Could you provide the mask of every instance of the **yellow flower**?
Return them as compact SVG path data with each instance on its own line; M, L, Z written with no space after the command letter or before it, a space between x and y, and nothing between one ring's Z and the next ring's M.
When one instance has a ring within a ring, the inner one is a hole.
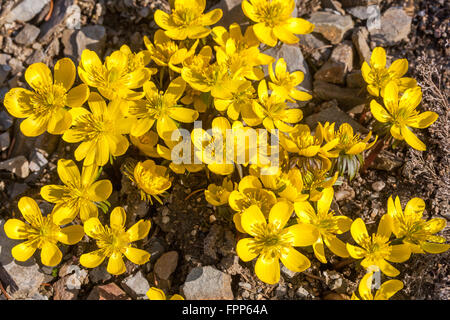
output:
M260 178L264 186L274 191L278 196L287 200L294 203L304 201L308 199L308 195L303 193L303 181L301 171L297 168L293 168L288 171L284 172L280 170L277 174L271 175L260 175Z
M144 135L137 137L130 135L130 139L132 144L136 146L141 152L150 157L155 158L159 158L160 156L157 151L157 145L159 137L158 134L151 130L147 132Z
M149 261L150 255L148 252L133 246L132 242L144 239L148 235L151 225L150 220L139 220L125 232L126 211L121 207L117 207L112 210L110 217L110 226L103 226L98 218L90 218L84 224L84 231L90 237L96 240L98 249L92 252L80 255L80 264L87 268L94 268L98 266L107 258L109 258L107 266L107 270L110 274L119 275L125 272L126 268L123 259L124 254L133 264L142 265Z
M144 84L145 100L134 101L129 103L128 111L128 115L137 119L131 128L131 135L138 137L144 134L151 129L156 120L156 128L159 136L164 139L170 140L172 132L178 128L177 124L174 120L186 123L193 123L198 117L198 111L178 106L177 103L184 91L186 86L185 82L180 76L171 82L165 93L159 91L153 82L149 81Z
M173 8L170 15L160 10L156 10L154 17L156 24L160 27L165 30L165 34L169 37L176 40L195 39L204 38L210 34L211 30L208 26L217 23L222 17L222 10L218 9L215 9L203 15L206 5L206 0L175 0Z
M428 111L421 113L415 109L420 104L422 97L422 92L420 87L411 88L406 90L403 95L399 98L399 88L395 82L390 82L386 85L384 97L384 108L374 100L371 101L370 106L373 116L380 122L385 124L390 128L390 132L393 137L398 140L403 140L415 149L422 151L426 150L425 144L416 137L410 128L417 128L422 129L428 127L437 120L438 116L435 112Z
M392 230L396 237L402 239L403 242L409 246L413 253L422 253L426 252L431 253L441 253L446 251L450 248L450 244L445 244L445 238L434 234L445 228L446 224L446 220L441 218L433 218L427 221L423 219L423 212L425 208L425 204L423 200L419 198L414 198L409 200L403 212L399 197L397 196L394 203L391 195L388 200L388 214L391 220Z
M127 139L124 135L130 132L131 120L123 117L121 110L121 100L115 100L111 101L108 106L99 94L95 93L91 93L88 102L91 112L83 108L75 108L71 110L73 119L73 124L72 128L66 131L63 136L63 140L70 143L75 143L82 142L75 151L75 158L78 162L84 159L84 166L96 165L103 166L107 163L111 156L119 156L124 154L128 148L129 144Z
M221 186L216 185L211 183L205 191L205 198L207 202L214 206L221 206L227 204L230 196L231 192L235 190L237 186L236 183L233 183L230 178L224 178Z
M26 261L35 253L36 249L41 249L41 263L47 266L55 266L59 264L62 258L62 253L56 244L60 242L67 245L72 245L80 241L84 235L83 227L78 225L73 225L61 228L53 222L52 215L43 217L40 209L35 201L28 197L22 197L18 203L18 207L24 218L29 224L17 219L11 219L7 220L4 226L5 233L9 238L19 240L27 240L13 247L11 252L13 257L18 261Z
M159 66L169 66L173 70L179 73L181 69L175 65L182 63L186 58L195 54L195 50L199 42L195 42L193 46L189 50L179 45L166 36L163 30L157 30L154 35L154 44L152 44L148 37L144 36L144 43L150 55L152 60Z
M178 174L183 174L187 171L191 173L198 172L204 169L204 165L201 160L197 158L194 150L194 146L192 145L192 141L182 141L181 135L179 141L166 140L165 143L169 148L166 147L160 144L157 145L157 152L159 156L167 160L171 161L169 168L173 171ZM174 162L172 158L172 151L179 143L183 144L188 143L190 146L191 154L185 156L182 149L178 154L178 160ZM181 163L177 163L179 158L181 161L182 159Z
M371 292L372 290L373 272L367 272L361 280L359 284L359 294L362 300L387 300L404 287L403 282L399 280L393 279L394 280L389 280L380 285L379 289L375 293L374 297ZM361 300L353 292L351 300Z
M252 205L242 213L242 226L246 233L254 237L241 239L237 244L236 251L241 260L246 262L250 261L258 257L255 267L255 272L258 278L264 282L270 284L276 284L280 278L280 270L279 259L290 270L296 272L302 272L310 267L310 262L308 258L292 247L312 245L316 240L318 236L317 230L309 225L303 224L298 224L287 227L285 226L292 214L293 208L289 202L282 201L275 204L270 211L267 224L266 218L257 205Z
M242 8L245 15L256 23L253 27L255 33L257 37L261 42L273 47L277 44L278 39L287 44L294 44L300 40L294 34L304 34L311 33L314 29L314 25L304 19L291 17L292 12L295 7L295 0L244 0L242 3Z
M236 212L233 217L235 225L239 232L244 233L245 232L241 224L242 213L252 205L257 205L264 215L264 216L268 218L270 210L277 201L275 194L271 191L263 188L263 186L257 177L249 175L239 181L238 190L232 191L228 199L229 206Z
M337 180L338 176L338 172L336 172L334 176L328 176L328 171L319 169L313 169L309 170L302 170L303 188L309 191L309 201L318 201L322 196L325 190L331 188Z
M405 59L399 59L393 62L389 68L386 68L386 51L381 47L376 47L371 54L370 65L365 61L364 62L361 69L362 75L367 84L368 84L367 89L370 94L377 97L381 95L383 97L386 86L390 81L394 81L398 85L400 93L409 88L413 88L417 86L417 82L414 78L402 77L408 71L408 61Z
M47 131L52 134L61 134L71 126L72 118L65 106L72 108L81 107L87 99L89 95L89 88L84 84L72 88L76 77L76 70L75 66L71 60L67 58L63 58L57 62L54 68L54 78L50 70L44 63L36 63L29 66L25 72L25 79L34 91L21 88L13 88L5 95L4 104L9 113L17 118L27 118L20 124L20 129L25 136L37 136Z
M126 166L124 173L128 176L130 180L134 182L140 190L142 200L150 201L152 204L152 197L162 204L162 200L158 197L163 194L168 189L171 187L171 180L168 174L168 170L165 166L156 165L153 160L147 160L143 162L139 162L133 166L131 165Z
M145 82L149 80L154 71L146 68L142 65L135 70L129 69L136 62L134 58L130 62L130 55L119 50L115 51L105 59L105 63L103 65L96 52L86 49L82 53L80 63L78 67L78 72L81 80L89 86L97 88L102 96L110 100L121 98L129 100L134 100L142 98L142 93L131 90L142 87Z
M317 202L317 211L313 209L313 208L309 202L296 202L294 205L295 211L298 217L298 223L310 224L316 228L320 234L313 246L314 253L318 260L323 263L328 263L325 256L324 243L335 255L342 257L350 257L345 244L336 235L344 233L348 231L352 223L351 219L345 216L335 216L335 213L332 209L330 212L330 207L334 193L333 189L332 187L324 189L322 197Z
M298 122L303 118L303 114L301 110L297 108L293 108L289 109L285 102L285 98L277 91L273 91L269 96L267 85L265 80L261 80L258 86L258 93L259 103L255 99L253 102L253 112L261 119L264 126L269 131L276 128L284 132L291 132L295 129L288 124L294 124Z
M272 82L269 82L269 86L271 90L275 91L276 90L283 96L293 102L296 100L301 101L309 101L312 97L309 93L303 92L295 88L303 82L304 76L303 72L298 71L291 73L288 72L286 63L284 59L281 58L277 60L275 67L275 73L271 62L269 65L269 75Z
M151 287L147 292L146 294L150 301L151 300L167 300L166 296L162 290L158 288L154 287ZM184 298L182 296L178 294L174 294L169 300L184 300Z
M64 185L47 185L41 188L41 196L47 201L56 204L52 212L54 224L61 225L69 223L80 213L80 218L83 222L92 217L98 217L98 211L97 204L104 207L112 191L112 183L108 180L101 180L96 182L98 175L98 168L95 166L83 167L81 176L79 169L73 161L62 159L58 161L57 170L60 178Z
M360 264L366 269L376 267L380 269L386 276L394 277L398 275L400 272L387 261L399 263L404 262L410 258L411 251L408 245L404 244L392 245L389 240L392 232L389 219L384 215L379 222L377 233L375 233L370 237L367 232L366 226L361 218L354 220L350 229L352 237L359 246L355 246L347 243L346 246L350 256L356 259L363 259Z
M126 45L122 45L120 48L120 52L121 52L126 55L128 65L125 72L130 73L141 69L146 67L149 64L151 60L151 56L149 52L147 50L141 51L137 53L133 53L130 48ZM158 70L155 68L148 68L148 69L152 75L156 74Z
M238 120L240 114L242 114L242 118L249 126L256 126L262 123L261 119L253 112L252 106L252 102L254 98L254 93L255 91L250 81L242 80L229 80L224 82L221 88L223 90L216 90L214 97L214 105L217 110L221 112L226 112L228 117L233 120Z
M179 100L185 105L193 105L195 110L196 110L200 113L205 113L209 105L208 100L211 98L208 96L204 96L204 93L195 89L194 89L189 85L188 84L185 91L185 95Z

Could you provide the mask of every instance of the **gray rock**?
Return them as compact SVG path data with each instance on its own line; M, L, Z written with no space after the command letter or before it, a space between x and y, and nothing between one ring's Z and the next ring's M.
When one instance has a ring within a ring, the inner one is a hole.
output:
M81 287L87 279L88 277L88 271L84 269L82 269L77 265L69 265L66 270L65 274L66 280L65 284L68 290L77 290L81 289Z
M0 65L4 65L8 63L8 62L11 58L11 55L3 53L0 53Z
M363 77L362 76L361 70L356 70L352 72L348 74L347 73L346 81L347 87L352 88L362 88L366 86L366 83Z
M325 276L325 281L326 285L331 289L329 290L335 290L341 287L343 283L343 278L341 274L334 270L327 270L323 272L324 278Z
M29 164L29 169L33 172L38 172L48 164L48 161L45 156L41 152L37 151L36 150L33 154Z
M361 20L366 20L370 17L375 15L377 11L379 16L380 14L380 9L378 5L371 5L369 6L359 6L348 8L349 9L345 10L353 16Z
M319 80L315 80L313 85L314 87L313 91L316 97L325 100L331 100L336 99L341 107L346 110L358 105L365 103L365 91L363 90L351 88L345 88Z
M6 170L11 172L15 174L19 177L22 178L26 178L29 174L29 164L27 159L23 156L17 156L17 157L0 162L0 170Z
M322 11L320 12L314 12L310 17L309 21L315 25L314 31L321 34L328 40L333 44L337 44L341 42L345 36L348 31L352 29L354 25L353 21L349 15L344 16L336 14L329 12Z
M182 287L183 292L186 300L231 300L234 298L231 288L231 276L220 271L211 266L207 266L203 267L197 267L191 270L187 276L186 281Z
M15 21L26 22L34 18L37 14L41 12L44 7L51 1L49 0L23 0L9 12L6 16L6 22L10 23Z
M22 194L26 192L29 188L29 186L25 183L19 183L15 182L12 186L12 187L9 194L11 199L15 199Z
M329 60L314 74L314 79L319 80L325 81L330 83L343 84L345 83L345 79L347 72L351 71L353 66L353 50L351 42L345 41L334 48Z
M57 280L53 285L54 294L53 296L53 300L77 300L80 289L70 289L66 286L67 276L66 276Z
M0 87L6 81L8 76L11 71L11 67L8 65L4 64L0 64Z
M4 151L9 148L10 143L10 139L9 132L5 132L1 134L0 135L0 151Z
M106 39L106 30L104 26L98 25L89 25L91 26L86 26L80 29L76 36L76 41L78 57L81 57L83 50L88 49L97 52L97 54L101 55L103 51L105 45Z
M13 123L13 119L8 113L4 111L0 111L0 131L5 131L9 129L12 125Z
M150 259L150 263L155 263L156 261L162 254L165 250L164 244L162 243L164 242L157 238L151 238L149 242L149 243L145 249L147 251L151 254Z
M150 286L142 271L138 271L137 273L126 278L121 282L122 287L129 295L135 299L148 299L147 295L146 297L146 293L150 288Z
M290 270L283 265L281 267L281 272L289 279L293 278L294 277L298 274L300 273L296 272Z
M43 62L46 58L44 51L40 48L34 51L34 52L26 61L27 64L30 65L34 63Z
M381 181L377 181L373 183L372 184L372 189L377 192L378 192L382 191L385 187L386 186L385 182L380 180Z
M322 37L318 34L313 32L313 33L301 35L298 35L299 39L300 46L305 46L313 59L316 65L320 66L327 61L331 53L331 48L330 50L331 45L329 45L325 39L321 39Z
M407 40L409 34L411 30L411 26L412 18L406 14L402 7L391 7L383 13L379 29L373 29L369 30L371 38L377 45L384 46L390 46L394 45L402 40Z
M369 167L372 168L389 172L403 165L403 159L388 151L384 150L383 151L379 153L377 157L372 163Z
M177 266L178 262L178 253L175 251L170 251L168 252L163 254L156 262L154 267L154 271L157 276L161 279L168 280L171 275L175 270Z
M321 122L323 124L328 121L329 123L336 122L335 128L337 129L341 124L346 123L350 124L355 131L361 133L366 133L369 131L364 127L362 126L352 118L346 113L342 111L339 107L335 106L330 107L325 109L315 114L309 116L304 119L304 122L312 128L316 127L318 122Z
M14 260L11 254L11 249L16 245L20 243L21 241L12 240L7 237L4 231L5 220L0 220L0 264L3 270L0 273L0 278L5 288L12 297L13 298L29 298L33 296L33 294L37 293L41 284L46 281L46 275L40 272L39 267L32 259L25 262L19 262Z
M99 266L99 267L91 269L89 272L89 277L90 281L94 283L105 282L112 278L111 274L107 272L106 267L104 266Z
M25 68L23 65L22 61L14 57L9 60L8 64L11 68L12 70L10 71L14 74L17 74L23 71Z
M380 0L340 0L341 3L344 8L346 8L358 6L366 6L375 4L379 4Z
M360 28L355 28L355 29L352 35L352 41L358 53L359 57L359 64L361 67L364 61L365 61L369 63L370 62L371 52L370 48L368 44L368 34L369 34L366 28L364 27L358 27Z
M51 16L49 20L44 22L41 27L41 35L39 39L40 43L46 44L50 42L54 36L61 32L68 27L67 22L69 25L73 22L72 20L72 16L76 21L77 10L73 7L76 0L61 0L54 3L53 11ZM75 25L78 22L74 21Z
M81 27L81 10L79 6L75 4L73 5L72 5L67 8L65 20L65 24L68 29L80 29Z
M28 46L29 45L33 44L33 43L37 38L39 36L40 30L39 28L33 25L29 24L25 24L24 28L20 31L14 39L16 43Z
M300 286L297 290L296 292L296 296L301 299L307 299L312 297L312 296L305 288Z
M354 199L356 194L355 193L354 189L349 186L346 182L342 182L344 183L338 187L335 194L335 200L337 201L350 200Z
M375 6L375 9L373 9L368 17L366 22L366 26L369 32L370 32L373 30L380 29L381 27L381 12L378 6Z

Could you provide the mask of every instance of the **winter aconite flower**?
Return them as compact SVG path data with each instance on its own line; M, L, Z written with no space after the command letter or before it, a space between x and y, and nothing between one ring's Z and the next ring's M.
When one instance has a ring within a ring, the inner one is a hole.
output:
M215 184L210 184L205 192L205 198L207 202L214 206L221 206L227 204L230 196L231 192L236 189L236 183L234 183L228 178L224 178L221 185L219 186Z
M403 211L402 209L399 197L397 196L394 201L391 196L388 200L388 214L391 219L391 223L393 232L397 238L402 239L403 243L407 244L413 253L441 253L446 251L450 248L450 244L445 244L445 238L434 234L445 228L446 224L446 220L442 218L433 218L427 221L423 219L423 212L425 208L425 202L419 198L414 198L408 201Z
M389 82L386 86L384 94L384 108L373 99L370 104L371 111L374 117L380 122L388 127L393 137L398 140L404 140L413 148L421 151L425 151L426 147L424 143L417 138L410 128L417 128L421 129L426 128L432 124L437 120L438 116L435 112L429 111L421 113L415 109L420 104L422 97L422 92L420 87L411 88L406 90L399 99L399 86L394 82Z
M307 170L302 170L303 189L309 191L309 201L318 201L322 196L325 190L332 187L335 183L338 177L338 172L336 172L334 176L329 176L327 170L315 169L311 169Z
M117 98L121 98L129 100L135 100L142 97L142 93L132 90L142 87L145 82L149 80L153 72L150 68L145 68L143 64L138 68L130 69L130 55L120 50L115 51L105 59L105 63L103 65L97 54L93 51L86 49L82 52L80 63L78 67L78 72L82 81L91 87L97 88L102 96L110 100Z
M160 289L159 288L151 287L147 292L146 294L150 301L151 300L167 300L165 293ZM184 299L181 295L177 294L172 295L169 300L184 300Z
M411 251L407 244L400 244L392 245L389 240L392 233L388 217L383 216L379 223L377 232L369 236L365 224L361 218L357 218L352 224L350 230L353 238L359 246L355 246L348 243L346 245L350 256L356 259L362 259L361 264L364 268L375 267L379 268L382 272L388 276L393 277L397 276L400 272L389 263L387 261L400 263L409 259Z
M304 73L300 71L296 71L290 74L287 70L287 66L286 61L282 58L277 60L275 67L275 72L272 65L273 64L269 64L269 74L271 82L269 82L269 86L271 90L276 90L282 94L286 98L293 102L296 100L301 101L309 101L312 97L310 94L299 90L295 87L303 82L304 78Z
M119 275L125 272L126 268L123 259L124 254L133 264L142 265L149 261L150 255L148 252L133 246L132 242L144 239L147 236L152 223L148 220L139 220L125 232L126 211L121 207L117 207L112 210L110 217L110 226L103 226L98 218L91 218L86 221L84 225L84 231L90 237L96 240L96 244L99 249L92 252L80 255L80 264L87 268L94 268L98 266L108 257L107 271L111 274Z
M336 216L333 210L330 211L330 207L334 193L333 188L328 188L323 191L323 195L317 202L317 210L316 212L308 201L294 203L295 211L298 217L298 222L312 225L316 228L320 234L313 246L314 253L318 260L323 263L328 263L325 256L324 243L335 255L342 257L348 257L349 255L345 243L340 240L336 235L344 233L348 231L352 223L351 219L345 216Z
M314 25L304 19L293 17L291 15L296 5L294 0L244 0L242 3L242 10L246 16L256 23L253 27L255 34L261 42L273 47L277 44L278 39L287 44L294 44L300 40L294 34L304 34L311 33L314 29Z
M63 58L56 63L54 69L54 75L53 77L51 71L44 63L35 63L29 66L25 72L25 79L34 91L21 88L13 88L5 95L4 104L9 113L17 118L27 118L20 124L20 129L25 136L37 136L47 131L52 134L62 134L70 127L72 120L70 113L65 108L66 106L72 108L81 107L88 98L89 94L89 88L84 84L72 88L76 77L76 69L74 63L68 58Z
M298 224L287 227L285 226L292 214L293 208L289 202L282 201L275 204L271 209L268 217L268 221L257 205L252 205L243 212L241 220L242 226L246 233L254 237L241 239L237 244L236 251L239 257L246 262L250 261L258 257L255 267L255 272L259 279L266 283L271 284L279 283L280 275L280 268L279 259L290 270L296 272L302 272L310 267L310 261L302 254L292 247L301 246L308 246L313 244L316 240L318 236L317 230L310 225L302 224Z
M137 119L131 128L131 135L138 137L144 134L151 129L156 121L156 127L159 137L170 141L172 132L178 128L177 124L174 120L186 123L193 123L198 117L198 111L183 107L176 103L181 98L186 86L185 82L180 76L171 82L165 92L159 91L154 83L150 81L144 84L145 99L137 101L130 102L128 111L128 115Z
M375 293L375 295L372 295L372 290L373 272L367 272L361 280L358 288L361 299L357 297L355 293L352 294L351 300L387 300L404 287L403 282L399 280L393 279L394 280L389 280L380 285L379 289Z
M55 204L52 213L54 222L59 225L70 223L78 214L83 222L92 217L98 217L98 212L97 204L101 205L106 202L112 191L112 183L108 180L101 180L96 182L98 175L98 168L95 166L83 167L81 175L79 170L75 163L71 160L62 159L58 161L57 170L60 178L64 185L47 185L41 188L41 196L47 201Z
M372 95L377 97L382 96L383 98L386 86L390 81L394 81L398 85L400 93L409 88L417 87L417 81L412 78L402 77L408 71L408 61L405 59L399 59L393 62L389 68L386 68L386 51L381 47L376 47L373 51L370 60L370 67L366 60L363 64L361 69L362 75L367 84L367 91Z
M215 9L205 14L203 13L206 6L206 0L175 0L173 3L173 7L170 15L160 10L156 10L154 17L156 24L160 27L165 30L165 34L170 38L176 40L195 39L204 38L210 34L211 30L208 26L215 24L222 18L222 10L218 9Z
M91 112L83 108L72 109L73 124L71 129L66 131L63 136L63 140L70 143L82 142L75 151L75 158L78 162L84 159L84 166L88 166L92 165L103 166L109 161L111 156L119 156L124 154L128 148L129 144L127 139L124 135L130 132L131 120L125 119L121 111L121 101L116 99L110 102L108 106L99 94L95 93L91 93L88 102Z
M35 201L28 197L22 197L18 203L18 207L27 223L17 219L11 219L7 220L4 226L5 233L10 239L27 240L12 248L12 256L19 261L26 261L34 254L37 249L41 249L41 263L47 266L55 266L59 264L62 258L62 253L56 244L59 242L69 245L79 242L84 235L83 227L78 225L73 225L62 228L53 222L52 215L43 217L40 209Z
M153 160L145 160L147 161L137 163L133 165L127 165L124 172L129 178L132 181L136 184L140 191L142 200L148 201L152 203L152 197L162 204L162 202L159 197L161 195L168 189L171 187L171 180L168 174L168 170L165 166L156 165Z

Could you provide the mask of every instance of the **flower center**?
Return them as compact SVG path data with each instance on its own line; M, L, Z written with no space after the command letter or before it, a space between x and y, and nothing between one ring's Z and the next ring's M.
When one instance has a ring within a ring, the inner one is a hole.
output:
M37 117L50 117L52 113L56 111L65 106L67 101L66 94L66 89L60 84L55 84L37 90L30 100L32 108L31 112Z
M275 258L279 258L281 256L282 250L290 246L292 242L291 234L290 235L277 225L270 223L266 225L262 224L257 224L253 225L253 232L258 235L254 236L254 241L250 248L254 252L259 253L264 255L268 255Z

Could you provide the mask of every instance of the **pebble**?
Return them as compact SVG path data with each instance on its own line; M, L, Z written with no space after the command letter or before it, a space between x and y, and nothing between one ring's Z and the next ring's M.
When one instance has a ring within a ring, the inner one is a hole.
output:
M381 181L377 181L373 183L372 184L372 189L377 192L378 192L382 191L385 187L385 182L380 180Z
M38 172L48 164L48 160L46 158L41 152L37 151L32 153L34 154L33 155L30 161L29 166L30 171L34 172Z
M380 9L378 5L372 5L368 6L357 6L349 8L345 10L353 16L361 20L366 20L373 16L378 12L378 15L380 15Z
M309 21L315 25L314 31L321 34L328 40L333 44L337 44L341 42L345 37L347 32L353 28L354 23L350 15L343 16L338 14L331 13L331 12L322 11L312 13Z
M89 271L89 278L91 282L96 283L105 282L111 279L112 277L110 273L108 273L105 266L101 266L94 268Z
M102 52L106 43L106 28L100 25L90 25L88 26L82 27L76 36L76 43L77 47L78 57L81 57L82 51L88 49L94 51L98 54L101 55Z
M371 37L371 41L373 41L379 46L390 46L394 45L402 40L408 40L408 36L411 30L411 26L412 18L406 14L406 12L400 7L391 7L383 13L381 19L380 28L376 28L370 29L368 27Z
M170 251L168 252L163 254L156 262L154 267L154 271L157 276L161 279L168 280L171 275L175 270L177 266L178 262L178 258L179 256L177 252L175 251Z
M312 296L311 295L305 288L304 288L300 286L297 290L296 292L296 296L300 298L301 299L306 299Z
M4 64L0 64L0 87L6 81L12 69L9 65Z
M346 110L350 109L352 107L365 103L365 92L359 89L341 87L337 85L329 83L319 80L315 80L313 84L313 92L315 93L316 97L326 101L336 99L339 103L340 106Z
M304 119L304 122L312 128L316 127L318 122L321 122L323 124L328 121L329 123L335 122L336 130L342 123L347 123L351 125L355 132L363 133L367 133L367 129L362 126L357 122L351 118L348 114L343 111L337 106L333 106L326 108L315 114L310 115Z
M23 156L17 156L17 157L0 162L0 170L6 170L15 174L19 177L22 178L26 178L29 174L29 164L27 159Z
M121 284L123 288L132 298L137 299L147 299L148 301L148 296L147 298L146 293L150 288L150 286L142 271L138 271L137 273L126 278L121 282Z
M0 135L0 151L4 151L9 148L10 143L10 139L9 132L5 132L1 134Z
M92 289L87 298L87 300L131 300L131 299L119 286L114 283L108 283L110 284L96 286Z
M37 14L41 12L44 7L51 1L49 0L23 0L9 12L6 16L6 22L10 23L16 21L25 22L29 21L34 18Z
M370 48L368 44L368 34L369 36L368 30L364 27L359 27L354 29L352 36L352 41L355 47L359 57L359 64L361 67L364 61L365 61L369 63L370 62L371 52Z
M24 27L17 35L14 39L16 43L27 46L33 44L33 43L37 38L39 36L40 30L39 28L35 26L30 24L26 24Z
M315 79L337 84L344 84L346 75L350 71L352 71L353 63L353 50L352 43L348 41L344 41L344 42L336 46L333 50L329 60L315 73L314 78Z
M202 267L197 267L191 270L187 276L186 281L182 287L183 292L186 300L233 300L234 296L231 287L231 276L214 268L213 266L206 266Z

